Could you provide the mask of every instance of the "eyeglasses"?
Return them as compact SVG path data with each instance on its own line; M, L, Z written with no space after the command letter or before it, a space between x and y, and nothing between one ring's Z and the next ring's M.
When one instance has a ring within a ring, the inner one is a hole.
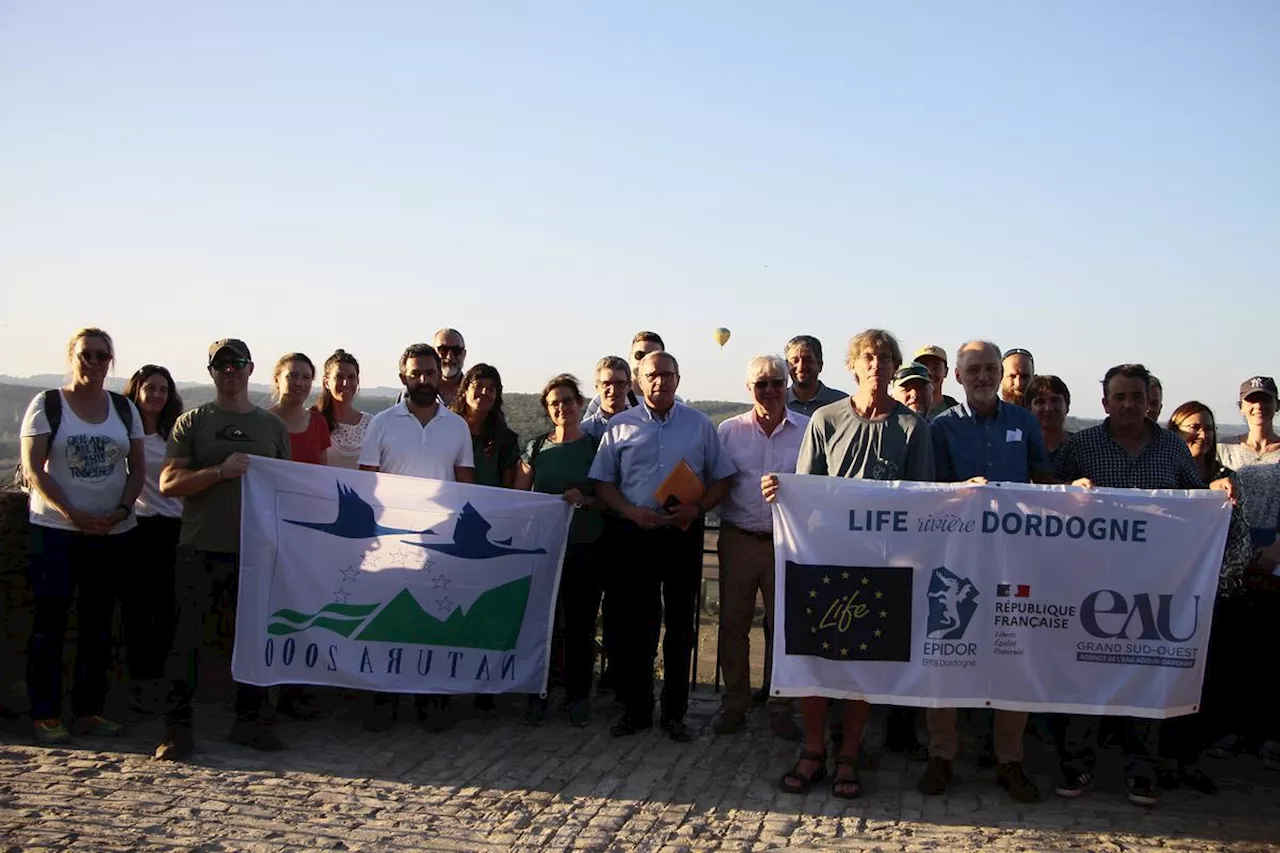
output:
M250 360L242 357L237 357L233 358L221 358L211 361L209 365L210 369L219 372L225 372L229 370L243 370L250 364Z
M780 389L786 385L783 379L761 379L753 382L754 390L761 391L767 388Z
M462 355L465 351L465 347L460 345L442 345L435 348L442 357L446 355Z
M86 365L91 363L104 364L109 363L112 359L111 353L103 350L83 350L77 354L80 361Z
M1216 428L1212 425L1196 424L1189 424L1180 426L1178 431L1188 434L1210 434L1216 432Z
M635 351L633 354L633 361L638 362L644 359L649 353L648 351Z

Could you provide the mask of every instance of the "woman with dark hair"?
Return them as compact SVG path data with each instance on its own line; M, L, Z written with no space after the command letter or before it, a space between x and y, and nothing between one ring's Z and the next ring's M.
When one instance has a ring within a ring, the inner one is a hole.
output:
M182 514L182 499L162 495L158 486L169 436L182 410L182 401L170 372L164 367L147 363L129 378L123 393L138 409L142 422L146 476L134 509L137 519L133 565L122 598L122 625L126 644L128 673L133 682L130 689L133 710L146 714L158 712L164 696L159 692L174 631L175 591L174 567Z
M1238 716L1247 697L1235 695L1252 680L1245 666L1249 660L1246 642L1240 629L1247 623L1243 582L1245 570L1254 556L1242 498L1232 508L1231 522L1222 563L1203 680L1200 708L1198 713L1166 720L1160 731L1160 756L1163 763L1157 778L1162 788L1171 789L1183 784L1204 793L1214 794L1218 787L1199 767L1199 760L1210 737L1217 737L1234 728L1232 718ZM1202 403L1190 400L1174 410L1166 426L1185 441L1203 482L1210 483L1226 478L1235 479L1236 474L1217 459L1216 425L1212 411Z
M330 431L325 418L317 410L304 408L313 388L315 371L313 362L304 353L286 353L277 361L273 375L276 403L266 409L283 421L289 433L292 461L322 465L325 453L331 444Z
M467 371L450 408L467 422L473 438L474 482L479 485L510 488L514 485L519 454L518 435L507 426L503 405L501 376L495 367L482 363L474 366Z
M329 430L331 443L324 455L325 465L354 469L358 467L358 460L366 432L372 416L355 408L354 401L359 389L359 364L354 356L342 349L338 349L324 362L321 392L313 409L324 418Z
M515 488L560 495L575 507L562 569L558 603L564 619L564 677L572 726L586 726L590 713L590 692L594 660L596 623L603 590L597 564L597 543L603 531L603 519L588 475L599 441L582 431L581 418L584 402L577 380L570 374L561 374L546 383L539 400L554 429L530 441L520 458L514 484ZM545 716L546 700L532 697L526 723L539 725Z
M1041 428L1046 450L1051 463L1055 463L1062 447L1069 441L1073 433L1065 428L1066 418L1070 409L1071 397L1069 389L1059 377L1045 374L1035 376L1028 385L1024 395L1024 401L1036 416Z
M30 538L28 571L34 599L34 616L28 655L27 678L36 737L41 744L66 743L71 733L61 720L63 651L72 596L77 593L78 635L71 700L75 731L93 735L119 735L124 726L102 716L109 683L112 615L117 597L120 567L131 566L130 535L136 525L134 506L146 479L141 416L129 399L105 390L104 383L115 357L112 338L99 328L77 330L69 342L70 379L65 386L36 393L27 409L20 430L23 471L30 485Z

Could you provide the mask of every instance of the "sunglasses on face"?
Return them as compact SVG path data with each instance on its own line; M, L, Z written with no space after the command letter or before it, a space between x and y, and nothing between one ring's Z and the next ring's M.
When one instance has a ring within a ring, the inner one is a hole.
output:
M462 355L465 351L465 347L461 346L446 345L442 345L436 348L438 352L442 357L446 355Z
M215 371L220 372L224 372L233 369L238 371L243 370L249 365L250 361L245 358L237 357L235 358L220 358L210 362L210 368Z
M102 350L83 350L77 354L79 359L83 364L90 364L94 363L101 364L105 364L110 362L112 357L109 352Z
M635 351L633 354L633 361L638 362L642 361L649 353L648 351Z
M761 391L769 388L778 389L784 388L785 383L783 379L764 379L756 380L753 384L754 390Z

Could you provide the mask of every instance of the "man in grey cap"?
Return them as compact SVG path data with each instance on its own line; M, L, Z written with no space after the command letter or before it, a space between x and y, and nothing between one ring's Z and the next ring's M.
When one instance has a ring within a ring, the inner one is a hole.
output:
M206 615L215 609L215 590L224 585L237 591L241 498L240 479L249 468L251 456L290 459L290 438L281 419L252 403L247 390L254 367L248 346L239 339L221 339L208 347L208 370L215 386L215 400L181 414L170 434L159 489L166 496L183 498L183 516L175 566L176 626L168 670L173 682L165 715L166 734L153 756L159 760L183 760L193 751L192 710ZM267 689L239 683L236 690L236 720L227 739L263 751L277 751L284 746L262 718Z
M947 377L949 370L947 354L943 348L937 345L928 345L916 350L912 360L923 365L927 370L933 384L933 405L928 414L930 418L958 404L957 400L943 393L942 389Z
M926 367L918 362L913 362L898 369L893 376L892 397L922 417L927 417L933 408L933 393L934 387L931 375Z

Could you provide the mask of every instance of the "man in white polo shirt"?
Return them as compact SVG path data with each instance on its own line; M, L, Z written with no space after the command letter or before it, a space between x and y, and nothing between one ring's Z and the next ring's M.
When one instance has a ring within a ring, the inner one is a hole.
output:
M406 390L401 401L376 415L370 423L359 459L359 468L363 470L448 481L474 482L474 465L471 434L466 421L440 404L438 395L441 371L441 358L429 344L413 344L405 350L399 361L399 377Z
M399 376L405 390L399 402L374 416L369 425L359 459L361 470L448 481L474 482L473 446L469 428L464 420L440 403L441 359L433 347L424 343L408 346L399 360ZM364 721L369 731L385 731L395 723L397 696L377 692L373 698L373 708ZM420 694L415 701L419 720L426 724L432 697Z

